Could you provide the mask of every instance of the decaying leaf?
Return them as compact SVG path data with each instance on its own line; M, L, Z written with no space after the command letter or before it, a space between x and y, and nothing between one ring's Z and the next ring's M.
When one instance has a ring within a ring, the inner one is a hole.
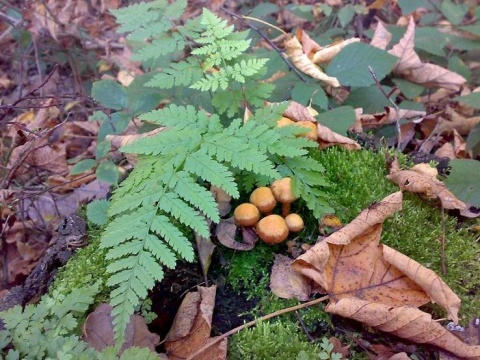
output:
M426 112L422 111L403 109L396 110L395 108L391 107L385 107L385 111L380 113L372 114L359 114L356 118L356 122L360 122L360 124L357 123L356 126L361 126L361 129L365 130L366 129L377 128L377 127L389 124L393 124L401 120L408 120L413 121L417 123L421 121L426 114Z
M165 345L169 360L178 360L186 358L214 338L210 338L211 326L211 322L214 308L216 289L215 285L210 287L198 287L198 292L191 292L187 293L176 315L171 329L166 338ZM211 346L201 353L196 359L221 360L226 359L227 349L227 338L220 342Z
M83 326L83 339L93 348L100 351L109 346L114 346L115 342L111 311L112 309L109 304L102 303L91 313L88 316ZM138 315L132 315L125 331L125 340L122 346L121 351L134 346L139 347L145 347L149 349L153 352L155 351L155 346L158 345L160 338L159 336L149 331L142 316Z
M407 170L400 170L397 159L392 164L390 170L390 174L386 177L398 185L402 191L424 194L427 198L432 199L438 198L445 209L458 209L461 211L466 210L466 204L456 198L441 181L436 178L438 174L436 170L427 164L418 164Z
M211 185L210 190L214 196L217 203L218 208L219 212L222 217L226 215L230 212L231 208L231 196L228 194L222 189L213 185Z
M195 233L196 244L198 255L204 276L208 274L209 269L213 252L216 247L213 243L210 238L205 238Z
M370 43L370 45L374 46L380 49L385 50L390 41L392 37L392 35L386 28L383 24L382 22L379 22L375 30L374 34Z
M480 356L480 347L468 347L439 324L432 320L430 315L420 311L416 308L433 300L447 310L449 318L457 323L460 300L440 277L431 270L400 253L380 243L382 224L385 219L402 209L402 192L397 192L363 210L352 222L318 243L305 253L296 259L292 265L294 269L323 287L330 297L330 303L326 306L327 311L357 320L379 329L416 342L434 345L456 354L469 357Z
M391 305L352 298L342 298L336 302L332 302L327 305L326 311L330 312L356 320L383 331L388 332L405 339L418 343L432 345L448 351L464 359L480 359L480 346L471 346L467 345L437 322L432 320L431 315L411 306L406 306L392 307Z
M291 60L295 67L304 73L314 78L334 87L339 87L341 86L339 82L336 78L326 75L304 52L301 44L298 38L294 36L289 35L285 43L286 51L287 55Z
M244 251L248 251L254 248L255 244L259 237L254 236L250 236L248 233L244 235L242 231L244 242L242 243L235 240L235 236L237 231L237 227L232 216L231 218L219 220L220 221L216 228L215 235L220 243L225 246L232 249ZM244 239L247 238L247 241Z
M289 299L291 298L295 298L301 301L307 301L311 292L311 281L293 270L291 267L292 259L283 255L276 254L270 277L270 288L275 295L281 298Z
M428 87L441 87L453 92L459 90L461 85L466 84L466 79L454 72L434 64L423 63L417 54L414 49L415 22L411 16L409 22L406 32L400 42L391 49L389 53L400 58L392 72L408 80L422 85Z

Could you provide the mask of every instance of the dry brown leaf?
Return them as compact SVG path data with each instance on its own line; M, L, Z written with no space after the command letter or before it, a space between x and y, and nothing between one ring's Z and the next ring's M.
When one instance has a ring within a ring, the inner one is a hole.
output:
M208 272L211 262L212 255L216 245L212 242L210 238L205 238L195 233L196 246L198 254L198 258L199 258L203 273L206 276Z
M307 301L312 290L311 283L308 279L292 269L291 265L293 260L287 256L276 254L270 277L270 288L277 297L288 299L295 298L301 301Z
M225 246L237 250L244 251L248 251L253 249L258 238L248 237L248 241L245 241L245 236L243 236L244 242L242 243L235 240L235 237L237 229L233 217L224 220L222 219L217 226L215 231L215 235L220 243Z
M108 135L106 136L106 140L110 141L112 145L113 148L117 149L121 148L121 147L129 144L138 139L150 136L153 136L157 134L165 129L165 127L161 127L150 131L146 133L139 134L135 133L136 134L120 135Z
M460 86L466 83L466 79L454 72L436 65L427 63L423 63L417 54L414 49L415 23L411 16L409 22L406 32L400 42L391 49L389 53L400 58L393 70L393 73L399 75L408 80L422 85L428 87L441 87L453 92L459 90Z
M186 295L175 317L172 327L165 340L165 346L170 360L177 360L184 359L191 355L208 342L214 339L210 337L211 327L211 323L214 307L216 290L216 286L207 287L198 287L198 292L191 292ZM221 342L211 346L201 353L196 359L215 360L222 360L226 359L227 349L227 339L221 340Z
M424 194L427 198L432 199L438 198L445 209L459 209L461 212L467 208L466 204L456 198L447 188L444 183L437 179L436 175L425 173L425 168L417 166L407 170L399 170L398 160L395 160L390 170L390 174L386 177L398 185L402 191Z
M372 39L370 45L374 46L380 49L385 50L390 41L392 37L392 34L387 30L383 24L383 22L379 22L376 28Z
M330 46L323 47L314 54L312 60L315 64L322 63L326 63L330 62L333 58L335 56L345 47L351 44L356 42L360 42L360 38L350 38L334 44L328 45Z
M331 337L330 336L329 341L333 346L332 354L333 353L338 353L342 355L344 359L348 359L350 356L349 348L350 346L349 345L345 346L342 346L342 342L337 338L335 337Z
M112 309L110 304L102 303L91 313L88 316L83 326L83 338L90 346L98 351L102 350L106 347L115 345L113 325L111 313ZM149 331L143 317L139 315L131 315L130 320L125 331L125 340L121 347L121 351L134 346L139 347L147 347L150 351L155 352L155 346L158 345L160 338L159 336Z
M469 346L432 319L430 314L424 313L415 307L407 306L392 307L391 305L368 301L350 297L341 299L336 302L332 302L327 305L326 311L330 312L356 320L378 329L409 340L418 343L433 345L448 351L464 359L480 359L480 346Z
M210 190L214 196L217 203L218 208L219 212L222 217L226 215L230 212L231 208L231 196L228 194L222 189L213 185L211 185Z
M445 157L451 159L455 159L456 157L454 148L452 144L448 142L444 144L439 148L435 151L435 156L439 157L440 158Z
M339 82L336 78L326 75L303 51L302 45L296 36L289 35L284 43L286 48L286 54L291 60L295 67L304 73L314 78L334 87L339 87L341 86Z
M460 135L468 135L471 130L480 122L480 116L470 117L467 118L457 112L448 105L445 110L445 118L443 118L436 129L436 133L447 133L455 129Z

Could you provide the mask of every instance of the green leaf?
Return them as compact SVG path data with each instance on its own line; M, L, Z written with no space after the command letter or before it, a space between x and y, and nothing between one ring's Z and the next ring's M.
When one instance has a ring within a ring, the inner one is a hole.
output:
M448 43L447 37L444 33L440 32L438 28L432 27L418 27L415 31L415 48L423 50L430 53L441 57L445 57L445 53L444 48Z
M355 14L355 10L353 6L349 4L347 4L340 9L337 15L340 22L342 28L344 28L350 23L353 18Z
M460 102L469 106L475 109L480 109L480 92L473 92L473 93L466 95L462 96L458 96L452 99L454 100Z
M109 202L103 199L101 200L96 200L92 202L87 205L87 217L89 221L97 225L105 225L108 219L107 215L107 211L109 206Z
M293 100L300 103L304 105L309 105L310 101L314 104L318 106L322 109L327 109L328 105L328 99L325 92L322 87L317 84L313 85L313 84L301 82L299 81L294 87L291 94Z
M400 90L407 98L412 99L422 94L422 92L426 89L421 85L402 79L395 78L391 80L397 85Z
M454 159L450 161L451 171L449 176L445 179L444 183L452 192L456 196L462 201L469 203L476 207L480 207L480 162L476 160Z
M124 87L115 81L111 80L102 80L94 83L92 87L92 97L106 107L112 109L116 110L120 110L126 107L128 99L126 91Z
M408 0L398 0L398 4L400 7L403 15L407 15L413 12L419 8L424 8L431 11L436 9L430 0L414 0L416 1Z
M374 85L372 86L359 88L352 91L347 99L344 103L344 105L348 105L354 108L363 108L363 114L371 114L384 111L384 107L392 105L389 102L378 88L378 87ZM387 86L381 86L388 95L391 88Z
M357 42L347 46L341 50L339 54L335 56L325 71L329 76L336 77L342 85L351 86L366 86L376 83L368 69L369 65L373 69L379 81L383 79L393 68L398 59L397 57L391 55L385 51L364 43Z
M352 126L355 120L355 111L352 107L348 106L344 106L322 113L317 116L319 123L326 126L335 132L345 136L349 127Z
M98 134L98 138L101 142L105 139L106 135L113 134L117 135L124 131L128 126L132 118L127 114L123 112L116 112L111 115L111 121L104 121L101 125Z
M472 73L471 71L465 63L459 56L455 55L453 55L449 60L448 65L448 69L455 72L464 77L467 81L469 84L472 80Z
M115 184L118 183L119 177L119 172L116 166L113 162L109 161L104 161L106 162L103 162L97 167L96 172L97 179L100 181L106 182L111 184Z
M470 132L467 138L466 144L467 146L467 151L472 151L474 156L478 156L480 153L480 123L478 123Z
M70 170L69 175L77 175L83 173L88 170L94 167L98 163L93 159L86 159L80 161Z
M111 148L111 142L109 141L102 141L97 143L97 146L95 150L96 155L96 159L99 160L107 156L107 155Z
M468 4L456 4L449 0L443 0L442 4L440 9L442 13L452 25L459 25L462 21L468 10Z

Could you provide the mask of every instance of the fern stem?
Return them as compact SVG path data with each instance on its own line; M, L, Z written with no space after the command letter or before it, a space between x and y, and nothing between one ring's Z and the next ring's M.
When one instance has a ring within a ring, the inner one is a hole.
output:
M185 360L194 360L197 356L210 347L216 344L229 336L234 334L242 330L253 326L260 322L286 313L291 312L314 305L329 299L329 295L301 304L280 310L269 314L257 319L244 324L233 329L217 337L213 340L209 342L194 353L186 358Z

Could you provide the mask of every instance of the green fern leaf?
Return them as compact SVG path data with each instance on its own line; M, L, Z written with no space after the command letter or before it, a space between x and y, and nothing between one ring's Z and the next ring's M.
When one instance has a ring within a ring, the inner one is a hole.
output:
M169 89L175 87L188 86L197 81L202 77L203 71L199 64L195 59L190 58L185 61L170 64L170 66L162 70L162 72L153 76L145 85L149 87L155 87L163 89Z
M152 59L156 60L161 56L183 49L186 45L185 40L180 34L175 33L171 35L166 35L162 37L157 38L151 42L151 44L145 46L136 51L132 56L132 60L139 61L146 61Z

